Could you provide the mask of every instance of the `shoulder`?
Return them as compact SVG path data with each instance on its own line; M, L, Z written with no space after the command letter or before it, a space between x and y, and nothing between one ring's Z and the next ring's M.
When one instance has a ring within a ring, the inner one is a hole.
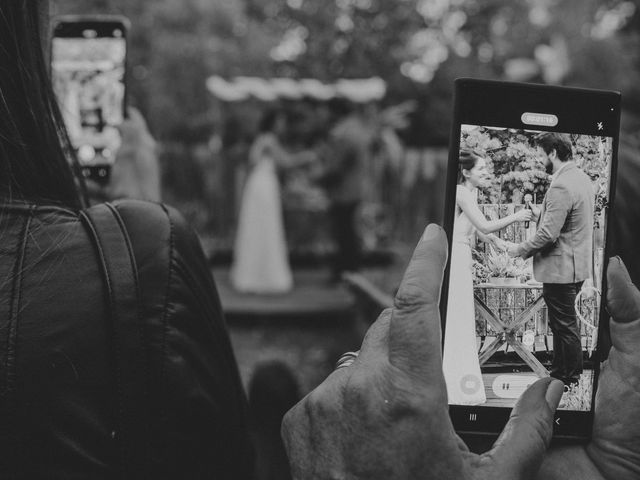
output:
M144 201L126 199L128 200L119 200L112 203L122 219L127 230L133 241L144 241L155 244L170 241L172 236L192 236L193 231L181 213L174 208L164 204Z
M591 193L592 189L584 189L588 186L591 187L592 183L590 178L578 165L574 165L558 177L555 182L552 183L551 187L569 192L580 193Z
M565 166L559 174L553 184L564 185L574 182L576 178L588 177L584 171L576 164L572 162L572 164Z
M469 189L462 185L457 185L456 188L456 201L459 202L466 202L473 201L474 196L473 195L473 194Z
M470 191L462 185L458 184L456 187L456 195L461 196L466 195L464 194L470 193Z
M173 208L164 204L135 200L121 200L112 203L120 217L131 242L131 246L140 277L141 287L147 286L149 291L164 291L167 287L168 278L176 278L183 269L181 265L189 271L199 271L207 266L198 236L186 220L183 215Z

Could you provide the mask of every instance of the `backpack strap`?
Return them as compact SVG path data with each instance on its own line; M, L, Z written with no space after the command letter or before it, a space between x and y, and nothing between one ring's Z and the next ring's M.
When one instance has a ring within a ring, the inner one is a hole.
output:
M114 428L112 435L118 454L116 465L121 478L144 478L149 462L149 431L148 404L149 400L147 342L144 326L141 322L137 268L130 240L124 222L113 204L106 203L94 206L81 212L81 217L91 237L101 266L110 321L108 328L110 334L109 345L112 362L111 370L116 391L114 410Z

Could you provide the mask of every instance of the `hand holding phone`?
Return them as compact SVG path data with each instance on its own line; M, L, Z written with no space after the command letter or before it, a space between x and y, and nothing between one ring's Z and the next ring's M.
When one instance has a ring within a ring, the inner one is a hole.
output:
M97 182L90 178L87 179L86 184L90 199L96 202L109 201L122 198L126 198L157 202L161 202L161 188L160 169L155 139L151 136L143 116L137 109L130 107L128 111L128 117L119 128L122 139L122 144L116 155L112 169L110 181L106 184Z
M619 257L610 260L607 272L608 294L608 309L612 317L610 327L612 346L608 359L601 371L598 390L596 396L596 408L591 442L585 444L552 448L546 455L536 479L541 480L578 480L589 479L612 480L630 480L640 478L640 438L637 434L640 430L640 396L637 392L637 387L640 383L640 369L636 368L640 361L640 292L633 284L625 267Z
M548 378L538 381L518 401L508 426L490 451L482 455L473 455L456 435L446 411L446 388L442 372L438 303L446 260L447 243L443 230L430 224L415 250L396 295L394 307L384 311L368 331L357 359L350 366L338 369L285 416L282 431L294 478L366 478L372 480L405 479L516 480L528 478L537 470L552 434L553 414L562 394L563 383Z

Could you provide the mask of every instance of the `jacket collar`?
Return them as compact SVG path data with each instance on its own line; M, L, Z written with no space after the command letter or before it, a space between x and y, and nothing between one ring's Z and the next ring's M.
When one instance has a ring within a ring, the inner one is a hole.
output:
M570 160L561 166L559 170L552 175L552 182L556 180L558 178L563 174L577 168L575 161L571 160Z

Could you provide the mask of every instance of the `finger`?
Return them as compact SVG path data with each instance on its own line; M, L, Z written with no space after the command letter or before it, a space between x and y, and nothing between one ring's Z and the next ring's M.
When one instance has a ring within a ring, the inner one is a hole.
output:
M619 323L628 323L640 318L640 293L633 283L625 266L619 257L614 257L610 259L607 273L608 291L607 289L608 308L615 321Z
M102 194L104 190L104 189L100 184L93 180L89 178L85 178L85 183L87 191L88 194L94 196L98 196Z
M554 414L562 396L564 384L560 381L548 377L538 381L529 387L519 399L511 414L509 421L493 448L489 453L492 460L492 468L499 475L495 478L525 478L537 470L552 438Z
M381 313L375 323L371 325L364 338L358 359L358 361L368 363L376 360L380 358L386 359L388 352L388 334L392 313L392 309L388 308Z
M130 106L127 109L127 118L131 121L135 123L143 123L144 125L144 118L141 113L136 107Z
M311 446L310 442L311 428L310 419L306 413L305 403L306 397L289 410L285 415L281 424L281 429L280 433L287 456L289 459L292 478L303 478L303 466L301 460L303 457L299 452L303 451Z
M442 377L441 354L441 340L439 302L443 276L447 255L447 245L445 233L438 225L431 224L426 229L411 258L395 298L389 333L389 361L396 367L405 371L417 373L420 378L428 382Z
M128 116L119 127L120 132L124 142L128 143L138 141L142 139L146 140L150 136L146 122L139 110L133 107L127 108Z
M640 329L638 323L640 316L640 293L633 283L625 266L619 257L612 257L607 270L607 301L608 309L612 317L610 328L611 332L611 340L615 348L628 353L637 352L637 346L640 342Z

